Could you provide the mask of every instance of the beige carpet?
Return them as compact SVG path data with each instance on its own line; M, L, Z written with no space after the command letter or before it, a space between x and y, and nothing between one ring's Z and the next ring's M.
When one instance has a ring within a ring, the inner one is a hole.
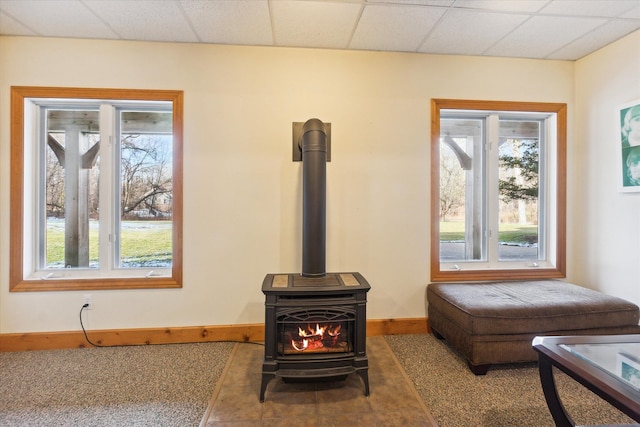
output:
M435 339L431 334L389 336L385 338L432 415L441 427L479 426L496 427L535 427L554 426L543 396L536 363L492 367L486 376L475 376L468 369L465 361L442 341ZM565 407L578 425L631 424L632 420L563 373L556 371L556 383Z
M0 427L67 426L129 426L180 427L197 426L207 407L208 401L231 353L234 343L207 343L142 346L0 353Z

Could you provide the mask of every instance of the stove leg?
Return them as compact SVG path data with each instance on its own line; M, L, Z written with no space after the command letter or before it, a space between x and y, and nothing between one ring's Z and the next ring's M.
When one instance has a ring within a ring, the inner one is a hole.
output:
M365 388L364 392L365 396L369 396L370 394L369 382L368 375L368 369L363 369L365 370L358 370L357 373L362 379Z
M262 374L262 382L260 385L260 403L264 403L264 394L266 390L267 392L267 386L272 377L271 375L267 374Z
M263 373L262 375L262 379L260 391L259 400L262 404L264 402L265 394L267 386L271 379L275 378L275 374L271 374Z

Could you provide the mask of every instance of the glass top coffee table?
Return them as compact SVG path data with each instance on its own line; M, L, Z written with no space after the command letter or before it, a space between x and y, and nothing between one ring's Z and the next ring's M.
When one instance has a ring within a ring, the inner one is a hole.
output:
M555 384L552 367L555 366L635 420L640 422L640 335L582 336L566 336L534 337L533 348L539 353L539 369L542 387L548 407L557 426L575 426L574 422L561 403Z

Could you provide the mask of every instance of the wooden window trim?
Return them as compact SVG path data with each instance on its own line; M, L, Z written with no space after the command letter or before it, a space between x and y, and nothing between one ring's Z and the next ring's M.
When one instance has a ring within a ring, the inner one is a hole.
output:
M452 281L471 281L562 278L566 276L566 163L567 105L563 103L550 103L441 99L431 99L431 223L430 264L431 280L435 282ZM444 109L477 110L492 111L518 111L556 113L557 117L557 149L556 153L557 173L555 177L557 198L556 203L556 259L554 268L509 269L469 269L454 271L443 271L440 267L440 249L439 226L440 209L439 190L440 134L440 112Z
M11 156L10 213L10 292L29 291L93 290L112 289L182 288L183 251L182 238L183 203L183 92L171 90L145 90L39 87L13 86L11 90ZM149 277L133 278L129 277L57 280L26 280L23 275L24 225L24 106L26 98L61 98L169 101L173 104L173 233L173 252L171 277Z

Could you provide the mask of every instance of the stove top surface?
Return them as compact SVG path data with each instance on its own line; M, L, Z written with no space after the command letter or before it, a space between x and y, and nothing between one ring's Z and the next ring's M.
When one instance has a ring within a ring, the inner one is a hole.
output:
M340 273L328 273L324 276L318 277L305 277L298 273L288 274L268 274L263 281L262 291L266 293L271 292L288 291L315 292L320 290L324 291L339 290L370 290L370 285L360 273L354 272L342 272Z

